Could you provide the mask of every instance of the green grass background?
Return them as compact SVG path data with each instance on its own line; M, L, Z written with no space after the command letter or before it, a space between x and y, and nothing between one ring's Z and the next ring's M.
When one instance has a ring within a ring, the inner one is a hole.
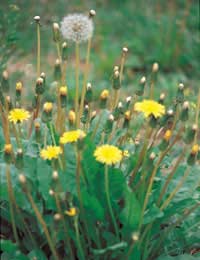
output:
M97 90L97 94L104 87L110 88L110 78L114 64L118 66L122 47L127 45L129 52L125 69L126 74L124 78L123 86L126 90L126 94L132 94L135 85L141 76L148 76L153 62L157 61L160 65L160 71L157 86L157 93L160 93L162 88L170 97L180 81L185 83L186 87L190 90L189 95L194 95L199 87L199 62L200 58L199 47L199 3L195 0L91 0L82 1L74 0L41 0L29 1L25 0L9 1L1 0L0 19L0 42L1 68L7 68L12 74L11 80L13 89L15 81L22 79L28 89L33 88L36 76L36 35L35 24L32 18L36 15L40 15L41 19L41 37L42 71L46 72L49 85L53 78L53 68L56 57L56 50L55 45L52 39L52 23L61 21L62 17L70 13L77 12L82 12L87 14L88 10L95 9L97 14L94 20L95 25L95 29L92 46L91 65L90 79ZM69 88L74 88L74 45L69 43L69 55L67 81ZM82 61L84 62L86 45L83 43L81 54Z

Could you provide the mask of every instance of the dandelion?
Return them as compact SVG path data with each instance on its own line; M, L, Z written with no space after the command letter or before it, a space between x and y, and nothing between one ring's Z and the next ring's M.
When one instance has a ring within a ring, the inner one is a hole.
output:
M30 115L30 114L27 110L16 108L17 109L12 109L9 113L8 120L9 118L9 121L14 123L14 124L18 123L22 123L24 121L29 119Z
M122 159L122 152L118 147L111 145L105 144L107 145L104 145L97 147L94 153L94 155L96 158L96 160L102 163L104 163L108 165L115 164L121 161Z
M134 107L135 111L142 112L143 112L145 117L148 117L152 115L156 118L158 118L165 114L165 107L157 102L153 100L144 100L141 102L137 102Z
M87 40L92 37L94 27L93 26L92 18L91 20L89 17L82 14L78 14L74 13L76 14L71 14L63 18L62 22L61 23L61 32L64 38L66 39L77 43L86 41Z
M42 159L46 160L49 159L47 160L57 159L62 152L62 149L58 146L47 146L46 148L41 150L40 155Z
M77 142L79 138L84 138L86 135L82 130L78 129L79 130L74 130L63 133L62 137L60 139L60 143L63 144Z
M71 217L75 217L73 216L77 215L77 211L75 207L74 207L70 208L70 209L65 211L65 214Z
M12 145L10 144L5 144L4 149L5 154L11 154L12 150Z

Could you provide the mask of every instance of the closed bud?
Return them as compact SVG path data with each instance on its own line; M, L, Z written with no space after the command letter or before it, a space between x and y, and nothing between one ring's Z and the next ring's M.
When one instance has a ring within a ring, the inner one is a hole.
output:
M161 93L159 98L158 102L163 105L164 103L165 97L166 97L165 93Z
M187 160L188 165L192 166L193 165L195 164L199 150L199 146L198 144L194 144L192 147L192 148Z
M159 69L159 65L156 61L154 64L153 62L152 71L153 73L157 72Z
M132 240L135 242L139 240L139 233L138 232L134 232L133 234L132 232Z
M62 60L66 61L67 59L67 44L65 41L62 45Z
M5 144L4 149L4 153L10 155L12 152L12 145L10 144Z
M89 11L89 18L93 18L96 14L96 11L92 9Z
M19 174L18 178L20 183L22 184L26 184L26 179L25 175L21 174Z
M10 88L9 81L9 76L7 71L5 70L4 72L3 70L1 84L2 90L4 93L8 93Z
M195 124L193 124L193 126L188 128L186 131L186 133L184 139L185 143L188 144L192 143L194 140L196 133L198 129L198 126Z
M5 100L9 111L10 110L11 110L13 106L12 107L11 98L10 96L6 96Z
M72 110L70 110L68 114L68 118L70 125L74 125L76 120L76 115L74 111Z
M101 108L105 108L107 103L107 100L109 96L109 91L106 89L105 89L101 92L100 97L100 106Z
M164 134L163 139L160 144L159 147L160 150L162 151L166 149L168 147L170 138L171 138L172 134L171 130L168 129Z
M92 111L91 116L91 121L90 119L91 123L95 117L96 117L97 113L96 111Z
M189 102L187 101L186 100L183 104L182 110L180 114L180 120L185 122L186 121L189 119Z
M54 78L56 81L60 81L62 76L61 65L60 61L58 58L55 63L54 72Z
M120 74L118 70L115 70L113 74L113 81L112 79L113 83L112 81L113 85L112 83L113 88L117 90L118 88L119 90L121 86L120 79Z
M43 82L44 84L44 79L40 77L36 80L36 87L35 91L37 95L39 95L43 94L44 90L44 86Z
M184 99L184 86L181 82L178 87L177 93L176 96L176 102L179 103L183 103Z
M123 47L122 50L123 54L127 54L128 52L128 48L127 47Z
M61 106L62 108L66 107L67 103L67 86L62 86L62 88L61 86L59 90L60 100Z
M23 85L22 86L22 82L17 82L16 85L16 92L20 92L21 93Z
M52 120L52 116L53 104L50 102L46 102L46 104L45 102L43 106L42 121L46 123Z
M93 92L92 94L92 87L91 83L87 83L86 89L85 100L88 104L89 103L92 101Z
M60 38L60 33L59 24L57 23L53 23L53 39L55 42L59 42Z
M34 19L36 23L39 23L40 21L40 16L34 16Z
M52 196L56 195L55 194L55 193L51 188L49 191L49 195Z
M111 113L106 121L105 127L104 128L104 132L108 134L109 133L111 133L113 125L114 119L114 117Z
M85 105L82 117L81 118L81 122L84 124L87 122L89 114L89 106L87 105Z
M15 165L17 169L23 169L24 165L23 154L23 150L22 149L18 149L17 152L16 156Z
M137 87L136 92L135 92L137 96L141 96L145 93L144 92L146 81L146 77L143 76L140 80L139 85Z
M53 171L52 178L52 179L56 181L57 179L58 181L59 176L57 171Z
M125 112L124 115L124 119L123 128L125 128L129 127L130 122L131 118L131 114L130 110L129 110Z
M59 213L55 213L57 214L54 214L54 219L55 221L59 221L63 218L62 217Z
M156 154L153 152L152 152L149 157L149 159L153 161L156 157Z

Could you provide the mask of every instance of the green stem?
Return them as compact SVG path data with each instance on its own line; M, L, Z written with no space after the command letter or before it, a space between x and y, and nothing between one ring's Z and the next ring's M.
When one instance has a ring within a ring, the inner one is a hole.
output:
M81 258L79 259L84 260L85 258L84 253L82 247L80 239L80 237L78 225L78 219L77 215L74 219L74 224L76 236L77 244L80 255Z
M119 237L119 233L116 221L114 215L112 208L111 202L110 200L109 185L108 171L108 167L109 166L105 165L105 190L106 196L109 212L111 216L115 231L116 234L118 239L120 239Z
M79 116L81 117L83 112L84 101L86 90L86 85L88 77L89 69L90 52L91 48L91 38L89 38L88 41L87 47L86 62L86 71L85 69L83 84L81 97L80 110Z
M41 24L37 23L37 76L40 77L40 61L41 63L40 58L40 54L41 56L40 52L41 48L40 47L40 25Z
M160 208L161 212L162 211L167 207L178 191L182 186L185 180L189 174L190 172L190 167L188 167L185 172L183 176L175 188L170 194L169 196L164 202Z
M76 49L76 63L75 74L76 72L75 78L76 82L75 95L75 106L76 122L76 126L78 129L80 121L78 111L79 95L79 74L80 60L79 47L79 43L77 42L75 47Z
M52 123L49 123L50 132L52 139L53 145L56 146L56 142L54 134L53 127ZM59 155L58 157L58 162L61 170L63 170L63 166L62 161Z
M71 247L69 236L66 224L64 218L64 216L62 212L60 201L57 193L55 193L55 198L56 204L58 211L62 218L62 221L64 230L66 237L66 243L70 253L71 258L69 258L73 260L74 259L74 255Z
M10 213L12 228L15 240L18 245L19 245L19 240L17 232L16 224L15 222L14 211L13 204L14 206L13 200L14 196L12 186L12 184L10 172L10 167L7 163L6 168L6 172L7 186L9 198L9 205Z
M30 193L27 190L26 194L29 201L34 211L37 218L43 229L44 233L46 237L50 248L55 259L55 260L59 260L59 257L58 256L52 240L49 233L47 226L43 218L42 217L42 216L33 200L33 199Z

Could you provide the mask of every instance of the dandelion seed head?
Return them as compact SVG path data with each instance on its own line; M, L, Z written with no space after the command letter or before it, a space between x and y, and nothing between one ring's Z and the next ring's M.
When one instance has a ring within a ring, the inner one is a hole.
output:
M82 14L74 13L76 14L71 14L63 18L62 22L61 23L61 32L64 38L71 41L79 43L79 42L83 42L87 40L92 37L93 32L94 28L92 20L89 17Z

